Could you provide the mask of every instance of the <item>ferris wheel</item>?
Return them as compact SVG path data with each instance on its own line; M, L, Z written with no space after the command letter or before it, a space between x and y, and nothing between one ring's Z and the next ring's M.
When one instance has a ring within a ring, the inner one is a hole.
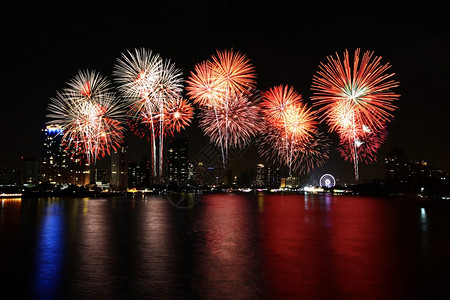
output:
M319 181L320 188L321 187L325 187L330 188L335 186L335 178L330 174L326 174L322 175Z

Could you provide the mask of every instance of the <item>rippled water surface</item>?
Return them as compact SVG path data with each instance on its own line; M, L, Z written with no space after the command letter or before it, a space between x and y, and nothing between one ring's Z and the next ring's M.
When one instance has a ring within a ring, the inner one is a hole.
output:
M196 206L190 209L177 209L163 196L97 199L50 198L42 199L1 199L0 234L1 299L151 299L155 298L174 299L376 299L450 298L448 283L450 279L450 210L446 208L422 208L415 203L400 199L324 195L320 196L228 193L203 195Z

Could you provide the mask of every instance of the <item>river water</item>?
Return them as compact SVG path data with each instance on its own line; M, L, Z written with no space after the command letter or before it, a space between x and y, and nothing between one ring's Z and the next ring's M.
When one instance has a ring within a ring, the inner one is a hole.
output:
M422 208L415 203L405 199L368 197L359 196L255 194L228 193L201 195L197 205L189 209L178 209L163 196L141 196L98 199L81 198L1 199L0 234L1 299L354 299L412 299L435 298L450 299L450 210L446 208Z

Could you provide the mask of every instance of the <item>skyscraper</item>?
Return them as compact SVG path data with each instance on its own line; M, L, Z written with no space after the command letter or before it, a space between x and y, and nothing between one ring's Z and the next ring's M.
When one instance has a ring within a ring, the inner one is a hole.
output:
M124 145L114 151L111 156L111 187L117 190L122 190L127 189L128 185L128 163L126 155L128 146Z
M265 179L265 168L263 164L257 164L256 169L255 187L262 188L260 187L264 187Z
M41 181L56 184L65 184L84 185L88 184L90 175L89 170L89 164L85 163L77 153L69 153L61 142L63 131L60 125L49 125L43 130L44 134L44 140L41 171Z
M189 172L188 149L188 142L187 138L181 138L170 141L168 151L168 179L169 183L176 183L180 185L186 184L189 178Z
M61 144L62 130L61 126L57 125L49 125L43 130L44 134L44 145L43 150L42 161L41 178L42 182L48 182L56 184L61 184L65 182L67 178L68 173L67 172L67 154L65 150L63 145Z

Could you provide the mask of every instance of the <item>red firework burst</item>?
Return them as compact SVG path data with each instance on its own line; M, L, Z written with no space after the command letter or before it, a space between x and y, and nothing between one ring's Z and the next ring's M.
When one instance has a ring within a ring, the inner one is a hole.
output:
M367 162L374 161L376 151L384 140L386 124L393 118L392 113L396 108L393 102L400 96L391 90L399 86L397 82L391 78L395 75L387 72L390 67L389 63L381 65L381 57L373 56L373 52L365 52L360 61L360 50L356 49L352 64L347 49L344 53L342 62L336 53L336 58L328 57L328 63L320 63L318 74L313 76L312 90L314 94L311 98L318 109L322 121L324 121L330 126L330 130L338 133L340 137L340 153L348 160L353 161L355 170L355 179L358 180L359 176L358 166L359 156ZM363 139L369 139L370 143L362 142ZM370 134L364 133L364 130L370 130ZM344 146L347 142L348 146Z
M221 148L224 168L227 165L228 147L241 147L248 143L249 136L253 136L255 131L254 125L247 122L254 119L253 115L258 114L259 108L254 106L250 97L256 85L256 76L254 67L251 65L249 59L243 54L229 50L217 51L210 60L197 64L187 82L187 86L188 96L197 104L202 108L201 117L201 126L210 139Z
M227 92L231 93L230 97L235 97L242 93L246 93L249 91L254 89L256 84L255 78L256 78L255 70L247 57L239 52L235 52L232 50L226 50L222 51L217 51L216 56L212 56L212 61L210 66L216 76L220 79Z
M244 96L240 96L230 101L226 107L222 106L212 109L201 109L199 115L200 121L200 126L209 137L211 142L220 147L236 147L241 148L245 146L258 134L261 123L261 118L259 106L254 105L254 101Z
M193 118L194 114L194 110L191 104L184 99L179 97L169 102L165 107L165 125L166 131L173 135L175 132L179 132L185 128L185 127L189 126Z
M213 55L211 59L203 62L196 65L187 82L187 94L194 102L200 106L217 106L227 102L229 98L234 98L242 94L248 93L254 89L256 84L255 78L256 78L255 70L253 66L245 55L231 50L224 50L222 51L217 51L215 56Z
M210 62L206 61L196 65L187 82L188 84L186 88L187 94L193 101L193 102L201 107L211 107L220 102L223 97L224 93L220 86L221 79L216 76L214 70L210 66Z
M319 71L313 77L312 89L315 93L311 98L315 103L323 119L332 122L335 105L344 106L355 112L355 117L359 118L361 123L374 128L382 128L384 124L393 117L391 113L396 107L392 102L398 99L399 95L393 92L392 89L398 87L398 82L391 79L394 73L385 73L391 68L389 64L381 65L381 57L373 57L373 52L365 52L360 62L360 50L356 49L354 57L353 64L350 63L350 57L347 50L344 53L342 63L337 54L335 59L330 56L327 64L321 63L319 67Z
M260 105L265 115L271 122L280 123L284 122L286 115L287 107L298 105L302 100L302 96L295 91L292 87L280 85L271 88L267 91L263 93L262 100Z
M285 164L289 167L289 171L296 170L303 172L309 172L316 165L320 165L326 157L325 150L328 146L328 143L319 143L323 140L322 135L317 132L317 123L315 114L303 104L301 94L297 93L292 87L280 85L270 89L263 94L263 99L261 103L261 109L265 118L266 125L262 137L259 141L261 153L269 158L278 160L280 163Z

